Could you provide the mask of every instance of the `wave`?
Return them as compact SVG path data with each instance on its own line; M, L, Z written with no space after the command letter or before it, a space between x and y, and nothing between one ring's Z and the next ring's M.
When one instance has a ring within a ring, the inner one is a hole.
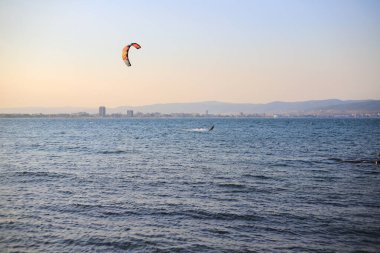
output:
M73 174L65 173L61 173L42 171L17 171L13 173L13 174L18 177L26 177L30 178L37 177L58 178L70 177Z
M170 211L164 210L160 211L159 209L158 211L152 210L150 214L150 215L169 216L173 217L174 216L188 217L193 219L202 220L218 220L229 221L233 220L234 221L238 220L245 221L256 221L264 219L261 216L253 214L243 214L228 212L213 212L204 210L194 209L188 209L186 210Z
M124 150L107 150L98 152L100 154L121 154L128 153L128 151Z
M246 186L238 183L218 183L220 184L216 184L221 187L231 188L238 189L242 189L246 188Z
M380 165L380 160L378 159L346 159L348 160L337 158L329 158L328 160L340 163L344 163L359 164L375 164Z
M262 180L266 180L273 179L273 178L268 176L262 175L258 175L244 174L250 177Z
M194 128L192 129L187 129L184 131L195 132L208 132L209 130L209 128Z

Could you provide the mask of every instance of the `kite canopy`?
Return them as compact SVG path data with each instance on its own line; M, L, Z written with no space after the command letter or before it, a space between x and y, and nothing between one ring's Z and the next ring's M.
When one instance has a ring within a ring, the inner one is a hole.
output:
M136 47L134 48L139 49L142 47L138 44L136 43L132 43L128 45L123 48L122 53L122 58L125 63L128 67L131 66L131 62L130 64L128 53L131 46Z

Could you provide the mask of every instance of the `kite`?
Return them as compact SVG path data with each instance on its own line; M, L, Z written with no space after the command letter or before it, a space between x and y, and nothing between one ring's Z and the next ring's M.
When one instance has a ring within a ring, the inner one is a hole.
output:
M142 47L138 44L136 43L132 43L128 45L123 48L122 53L122 58L125 63L128 67L131 66L131 62L130 64L128 53L131 46L136 47L134 48L139 49Z

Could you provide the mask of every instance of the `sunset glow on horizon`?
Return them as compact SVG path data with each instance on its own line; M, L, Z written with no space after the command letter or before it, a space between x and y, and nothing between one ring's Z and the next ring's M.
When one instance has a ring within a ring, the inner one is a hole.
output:
M0 108L36 106L52 107L73 106L94 107L105 105L112 107L126 105L142 105L158 103L212 101L247 103L264 103L274 101L299 101L317 99L380 99L380 2L371 0L327 1L276 0L262 1L173 1L44 1L0 0ZM123 46L135 41L141 45L140 50L130 49L131 68L126 66L120 56Z

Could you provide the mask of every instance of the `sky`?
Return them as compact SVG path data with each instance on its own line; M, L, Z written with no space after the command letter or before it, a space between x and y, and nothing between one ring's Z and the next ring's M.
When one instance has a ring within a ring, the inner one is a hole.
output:
M97 107L102 104L111 107L130 105L134 106L161 103L212 101L243 103L265 103L275 101L300 101L336 98L341 99L380 99L380 1L374 0L190 0L131 1L92 0L0 0L0 108L25 107ZM131 67L127 67L121 59L121 48L132 42L140 43L142 49L130 49Z

